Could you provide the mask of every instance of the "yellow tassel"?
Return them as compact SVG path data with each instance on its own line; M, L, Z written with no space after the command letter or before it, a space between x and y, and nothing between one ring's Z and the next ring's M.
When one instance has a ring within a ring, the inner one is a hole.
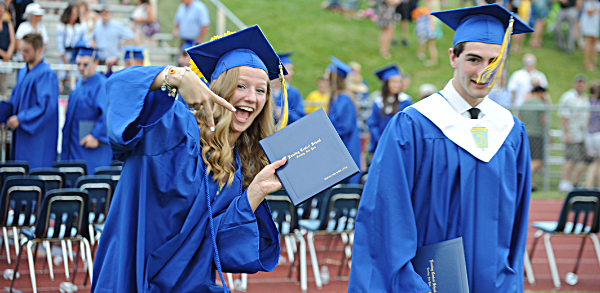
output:
M281 106L282 106L280 118L276 127L277 131L282 129L286 127L288 122L288 106L287 91L285 79L283 72L283 68L281 64L279 66L280 74L279 72L279 77L281 80L282 85L281 90Z
M216 40L228 35L234 34L236 32L232 32L228 31L222 36L216 35L212 37L209 41L209 42L215 40Z
M206 79L197 66L191 58L189 62L191 71L195 73L205 84L209 85L208 81Z
M508 57L508 52L510 44L510 40L512 33L514 20L513 16L511 16L507 30L506 30L502 45L498 56L493 62L488 65L478 77L477 82L478 83L488 84L488 88L492 88L498 84L502 89L507 81L503 78L506 65Z

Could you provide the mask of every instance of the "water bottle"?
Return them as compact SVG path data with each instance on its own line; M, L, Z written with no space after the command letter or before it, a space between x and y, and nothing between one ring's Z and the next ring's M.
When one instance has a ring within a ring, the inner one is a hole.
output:
M233 286L235 288L232 288L236 291L242 291L242 284L240 279L236 279L235 281L234 279Z
M5 269L3 275L4 279L11 281L13 280L13 276L15 276L15 273L13 269ZM19 272L16 273L16 278L18 279L20 276Z
M72 293L77 291L77 286L70 282L61 282L59 288L60 292L63 293Z
M569 272L566 276L565 278L565 282L570 285L574 285L577 284L578 280L578 276L574 273L573 272Z
M327 265L326 267L325 265L321 267L320 275L322 283L326 285L327 284L329 283L330 275Z

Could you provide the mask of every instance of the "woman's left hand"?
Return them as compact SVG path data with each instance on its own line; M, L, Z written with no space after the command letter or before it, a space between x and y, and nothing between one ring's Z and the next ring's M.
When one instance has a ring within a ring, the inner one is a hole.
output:
M267 195L278 190L282 188L281 183L276 175L275 170L282 166L287 162L287 158L285 156L284 158L264 167L255 177L247 189L247 193L248 199L253 211L257 208Z

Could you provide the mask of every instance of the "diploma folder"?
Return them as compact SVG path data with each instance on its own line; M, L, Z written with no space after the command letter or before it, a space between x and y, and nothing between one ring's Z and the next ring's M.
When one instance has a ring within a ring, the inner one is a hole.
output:
M414 269L423 279L431 289L431 292L447 293L469 293L469 289L468 282L462 237L457 238L417 248L416 256L412 260L412 264Z
M79 130L78 128L79 134L79 141L80 141L86 136L89 134L91 134L95 125L95 121L91 120L80 120L78 124Z
M319 109L287 126L259 142L270 163L285 157L288 159L285 165L275 171L292 202L296 206L321 192L358 173L359 169L325 113L323 109Z

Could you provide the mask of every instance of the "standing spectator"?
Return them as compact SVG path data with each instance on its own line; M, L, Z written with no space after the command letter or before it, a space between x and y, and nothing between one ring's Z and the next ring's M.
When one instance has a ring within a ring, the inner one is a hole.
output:
M588 122L590 103L589 99L585 91L587 84L587 76L579 74L574 77L574 87L562 95L559 102L559 112L565 145L565 158L566 162L563 167L562 179L558 187L559 191L564 192L569 192L574 186L580 182L585 166L584 161L586 152L584 144L584 141L588 126ZM572 171L575 166L576 172L575 181L571 181Z
M581 0L558 0L560 5L560 9L556 17L556 24L555 29L557 45L557 49L562 51L566 50L567 53L571 53L574 49L576 37L578 14L579 9L581 6ZM563 22L567 22L568 26L567 33L567 42L565 47L562 26Z
M537 170L543 166L544 148L546 144L545 135L546 115L544 110L546 105L545 98L546 89L540 86L535 86L527 96L519 111L519 118L524 124L526 128L529 141L531 156L531 173L532 183L531 187L533 192L537 189L534 176Z
M84 78L78 82L77 87L69 94L65 123L63 128L61 160L84 160L90 173L97 167L108 166L112 163L112 152L108 143L106 120L106 77L96 71L98 65L96 50L88 47L79 47L77 51L76 59L78 70Z
M95 25L98 20L99 16L95 11L89 10L88 4L84 1L79 1L75 4L78 10L78 14L81 24L84 29L84 34L85 34L84 38L87 46L91 45L92 35Z
M172 34L175 38L180 37L181 41L180 46L187 42L198 44L202 43L207 32L210 21L208 11L204 3L197 0L180 0L181 2L176 13L174 20L174 25Z
M427 6L418 7L412 11L412 18L415 22L415 33L419 41L417 52L417 56L419 60L425 60L425 66L433 66L437 65L438 59L437 50L435 40L440 37L439 32L442 32L439 28L439 20L429 14L434 11L437 11L432 9L433 5L433 1L426 1ZM428 60L425 52L425 46L426 44L430 55Z
M377 9L377 25L381 30L379 38L379 52L382 57L389 60L392 56L389 50L392 40L395 34L395 29L396 25L395 14L396 7L399 5L401 0L378 0Z
M106 64L106 59L110 57L119 57L119 51L120 47L133 41L134 33L128 26L119 21L112 19L112 13L109 11L107 6L104 6L100 12L102 21L96 24L93 33L93 43L98 50L99 64L102 65Z
M56 41L57 48L60 58L61 64L69 64L74 63L75 55L74 48L77 43L82 40L84 41L85 32L84 28L80 22L78 16L78 9L73 5L69 5L63 12L59 22L56 27ZM59 80L63 85L65 92L69 92L68 86L69 84L68 80L69 74L64 71L59 71L58 76Z
M21 61L25 61L21 59L22 54L20 54L21 48L20 49L21 40L26 34L33 33L40 33L43 39L44 51L49 39L46 28L42 22L42 18L45 12L38 3L30 3L25 10L24 17L29 20L24 22L17 29L15 34L16 42L15 49L17 52L17 58Z
M148 0L135 0L136 5L132 13L131 18L131 27L135 34L135 42L137 45L142 44L148 45L151 44L152 34L148 35L148 28L154 24L156 19L155 14Z
M550 13L552 2L551 0L534 0L532 4L532 9L533 11L532 16L535 22L534 26L534 30L535 30L532 34L529 45L533 48L540 48L542 45L542 37L544 32L546 19Z
M532 90L534 86L538 85L544 88L548 88L548 82L544 73L541 72L536 69L537 63L535 55L528 53L522 57L523 68L514 72L509 79L507 87L512 96L511 106L515 108L519 107L524 101L527 94ZM532 80L540 82L538 84L532 84Z
M361 153L362 155L368 142L369 130L368 126L366 122L371 113L372 101L369 97L369 86L361 74L361 65L356 61L351 61L347 63L353 71L346 77L346 87L353 95L358 108L357 119L359 130L359 135L361 142Z
M591 110L589 122L588 133L586 139L586 147L589 155L593 157L594 161L588 170L585 186L585 188L589 189L600 186L600 81L591 82L590 89L590 104Z
M319 109L319 108L323 108L326 113L328 112L329 96L330 98L329 82L327 78L321 77L317 80L317 89L313 91L308 94L305 100L306 105L305 106L305 113L308 114ZM312 104L321 104L321 106L317 105Z
M398 16L396 19L400 21L401 38L401 42L402 46L407 47L408 45L408 36L409 22L413 20L412 15L412 11L416 8L418 0L401 0L399 4L396 7L395 12Z
M1 62L9 62L11 59L14 51L15 43L15 35L14 28L12 22L3 20L0 26L0 54ZM7 88L10 76L12 72L12 68L0 68L0 100L8 100L7 92ZM0 15L4 15L5 9L5 0L0 0Z
M580 24L581 22L582 33L585 38L584 57L584 65L588 71L596 70L598 53L596 49L596 45L600 32L600 2L597 0L584 0L582 14Z
M17 72L17 81L13 89L10 101L13 107L13 115L7 120L7 125L13 132L12 154L11 160L26 160L31 168L50 167L57 158L58 122L58 101L59 91L57 74L42 60L43 38L39 33L31 33L23 36L21 53L26 66Z
M26 7L27 7L35 1L31 0L22 0L20 1L16 0L12 0L13 2L15 15L14 16L15 31L17 31L21 24L26 21L27 17L26 12Z

